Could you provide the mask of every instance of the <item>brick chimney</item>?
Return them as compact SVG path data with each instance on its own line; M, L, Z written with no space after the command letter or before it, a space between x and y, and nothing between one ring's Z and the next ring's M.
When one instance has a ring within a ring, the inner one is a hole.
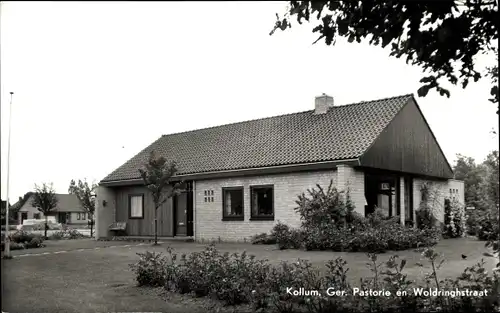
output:
M324 93L320 96L316 96L315 99L315 109L314 114L323 114L327 112L329 108L333 107L334 105L334 101L333 97L329 96Z

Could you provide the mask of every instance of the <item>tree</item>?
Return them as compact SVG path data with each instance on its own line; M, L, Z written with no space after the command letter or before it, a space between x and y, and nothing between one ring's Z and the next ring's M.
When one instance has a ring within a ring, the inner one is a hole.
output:
M462 180L464 181L464 192L465 204L468 206L473 206L480 209L487 207L487 201L484 186L484 180L487 174L486 168L480 164L478 165L473 158L464 156L459 154L456 161L454 167L455 179Z
M489 200L494 206L496 208L498 208L499 204L499 154L498 149L489 153L482 165L486 168L487 175L486 173L485 186L485 192Z
M0 215L2 222L5 222L6 214L7 205L7 201L5 200L0 200ZM11 205L9 203L9 211L10 219L12 216Z
M334 45L338 36L347 38L350 43L364 40L373 45L390 46L390 55L398 58L405 57L408 64L420 66L428 74L419 81L424 84L418 89L418 96L425 97L430 89L434 89L442 95L450 96L450 92L441 86L442 78L454 85L459 84L465 89L471 80L477 82L484 74L490 78L492 84L490 101L498 105L498 52L493 43L498 41L498 5L496 0L464 0L418 1L374 0L370 1L291 1L282 19L277 13L277 21L270 35L274 34L277 29L285 30L291 27L291 18L295 15L298 23L315 19L319 22L312 31L320 35L315 43L324 38L326 45ZM493 66L481 69L475 62L475 56L493 52L496 56L496 61Z
M96 196L95 191L97 188L97 184L93 183L89 185L85 178L84 181L78 180L78 183L75 182L75 180L71 180L68 190L69 194L73 194L77 197L85 212L88 214L90 223L90 235L92 238L93 230L94 219L95 207L95 202Z
M177 167L175 161L168 162L164 157L156 156L155 152L151 151L148 162L145 164L143 169L138 169L145 185L152 194L154 206L154 227L155 245L157 245L157 211L168 199L179 193L179 189L182 183L183 182L173 182L172 178L177 171Z
M43 183L42 187L35 185L35 190L31 204L31 205L39 210L45 217L45 233L44 235L47 239L48 219L48 215L57 207L58 201L55 191L52 184L48 185Z

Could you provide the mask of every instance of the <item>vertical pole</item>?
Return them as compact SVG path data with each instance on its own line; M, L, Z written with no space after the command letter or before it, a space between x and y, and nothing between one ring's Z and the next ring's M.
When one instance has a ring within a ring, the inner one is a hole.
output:
M12 104L13 92L10 92L10 96L9 117L9 125L8 146L7 167L7 171L6 194L7 192L6 199L6 218L5 241L4 256L9 259L10 255L10 243L9 220L9 196L10 174L10 162L11 140L11 132Z

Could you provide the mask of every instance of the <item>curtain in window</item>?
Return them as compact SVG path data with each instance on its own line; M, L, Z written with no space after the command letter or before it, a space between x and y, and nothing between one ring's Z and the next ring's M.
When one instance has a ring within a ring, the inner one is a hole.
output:
M131 216L134 217L141 217L142 215L142 197L140 196L133 196L135 197L131 197Z
M233 213L231 209L231 192L227 190L225 192L225 209L226 215L231 215Z

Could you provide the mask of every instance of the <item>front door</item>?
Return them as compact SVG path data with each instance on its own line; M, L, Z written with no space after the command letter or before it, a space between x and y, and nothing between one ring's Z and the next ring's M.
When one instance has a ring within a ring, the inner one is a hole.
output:
M27 217L27 212L22 212L21 215L21 224L23 224L23 221L27 219L28 215Z
M67 214L64 212L59 212L58 215L58 223L62 224L66 224L67 222Z
M193 236L193 205L192 182L187 182L181 192L181 193L174 197L174 236Z
M176 196L176 205L175 214L176 218L175 233L176 236L186 236L187 234L187 192L182 192L182 193Z

